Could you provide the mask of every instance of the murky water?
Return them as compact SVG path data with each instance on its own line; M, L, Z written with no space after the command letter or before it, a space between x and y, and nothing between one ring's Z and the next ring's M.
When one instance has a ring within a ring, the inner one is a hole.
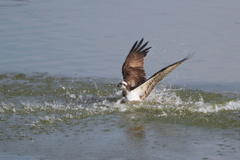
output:
M136 104L131 104L121 103L121 92L117 90L115 80L56 76L50 76L49 74L39 73L29 74L7 73L1 75L1 100L0 109L1 131L0 129L2 158L11 159L33 159L64 159L68 158L79 159L110 159L114 158L127 159L157 159L160 157L173 157L183 159L190 159L198 157L204 158L225 159L226 157L235 158L239 156L239 135L240 119L239 114L240 106L239 95L234 95L214 93L178 87L170 87L162 84L152 93L147 102ZM178 155L171 155L174 153Z
M99 1L93 2L74 0L67 1L1 0L0 5L0 153L0 159L34 159L38 160L47 159L151 159L238 159L240 155L240 89L239 58L240 10L238 1L220 1L216 2L202 1L131 1ZM149 45L153 47L146 60L146 71L149 76L163 67L184 57L191 52L195 52L195 56L179 67L158 85L146 102L131 104L121 102L120 90L116 86L121 78L121 66L127 54L134 42L143 37L150 41Z

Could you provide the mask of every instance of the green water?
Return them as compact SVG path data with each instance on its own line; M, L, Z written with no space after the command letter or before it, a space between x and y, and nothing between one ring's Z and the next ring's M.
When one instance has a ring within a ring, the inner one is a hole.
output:
M240 1L191 1L187 0L179 1L112 1L104 0L100 1L58 0L0 0L0 140L0 160L80 160L104 160L108 159L121 160L170 160L174 159L187 160L233 160L239 159L240 155L240 100L239 61ZM145 60L145 70L148 78L162 68L181 59L190 53L195 53L193 57L180 66L165 78L151 94L146 102L135 104L122 103L120 92L116 86L121 79L121 67L130 49L136 40L145 39L152 48Z
M240 130L240 103L238 95L234 95L216 93L199 90L161 84L155 89L146 102L138 103L123 103L121 99L121 92L116 86L116 80L112 80L100 78L85 78L75 77L53 76L46 73L34 73L30 74L16 73L4 73L0 75L1 88L0 103L0 143L5 145L0 147L3 153L9 153L8 147L15 148L23 145L25 146L35 142L39 145L47 144L53 140L68 144L71 148L74 142L70 144L63 142L67 139L71 140L81 136L76 142L81 142L86 146L94 146L91 139L99 137L98 143L105 145L110 142L100 136L111 134L108 138L115 142L115 147L119 149L127 143L123 141L122 134L122 130L127 133L137 146L142 146L142 139L148 139L148 154L141 157L148 157L152 150L156 149L160 146L166 149L163 144L159 145L160 135L155 133L153 136L148 136L157 128L163 132L169 129L170 135L177 131L182 130L180 135L176 134L174 138L180 139L187 134L193 139L194 145L199 146L198 142L199 138L203 142L200 146L208 143L215 146L216 150L215 157L225 158L228 157L221 149L219 152L219 147L223 147L232 140L234 143L229 151L234 153L231 157L239 156L240 142L239 136ZM34 151L27 146L27 159L33 154L36 160L38 154L46 158L54 159L52 155L45 155L42 150L38 151ZM212 139L207 142L204 139L215 135L224 139L225 136L231 139L221 142ZM19 148L9 155L19 154L25 155L23 151ZM83 157L89 158L91 154L82 150ZM184 149L181 155L185 159L189 159ZM205 136L192 137L202 132ZM171 146L167 151L170 152L175 146ZM177 150L181 148L181 142L179 142ZM135 159L139 150L137 150L133 158ZM58 146L52 142L53 148ZM106 158L101 150L102 158ZM120 138L119 143L114 141ZM126 153L129 158L130 153ZM119 154L113 154L112 157Z

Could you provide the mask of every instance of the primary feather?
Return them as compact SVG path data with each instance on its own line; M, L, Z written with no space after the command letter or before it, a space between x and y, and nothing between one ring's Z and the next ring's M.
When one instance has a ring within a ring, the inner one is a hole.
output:
M150 47L146 48L148 42L147 42L143 44L143 40L142 38L140 42L136 41L132 48L131 49L122 67L123 82L119 83L123 91L123 96L127 98L127 100L132 101L134 101L145 100L159 81L160 81L168 74L172 71L183 62L190 58L193 54L190 54L186 57L181 60L170 65L162 69L157 72L147 80L146 81L146 77L144 69L144 59L149 51Z
M145 48L145 46L149 43L147 42L142 45L143 39L140 42L136 41L136 42L131 49L122 67L122 72L124 81L128 84L127 88L129 89L133 89L145 82L146 80L144 68L144 59L148 52L151 47Z

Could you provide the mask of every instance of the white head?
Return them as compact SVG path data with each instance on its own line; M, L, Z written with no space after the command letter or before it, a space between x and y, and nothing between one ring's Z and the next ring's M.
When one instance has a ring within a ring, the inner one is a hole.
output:
M120 86L122 90L126 91L127 89L126 88L128 84L124 81L121 81L118 85L119 88Z

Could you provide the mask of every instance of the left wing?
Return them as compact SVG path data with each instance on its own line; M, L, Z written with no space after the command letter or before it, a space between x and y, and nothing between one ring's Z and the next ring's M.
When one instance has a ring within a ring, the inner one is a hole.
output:
M151 47L145 48L147 46L148 42L147 42L143 44L143 40L142 38L140 42L136 41L136 42L131 49L122 67L122 72L124 81L127 83L129 88L127 89L131 90L136 87L140 85L146 81L144 67L144 59L148 52Z

